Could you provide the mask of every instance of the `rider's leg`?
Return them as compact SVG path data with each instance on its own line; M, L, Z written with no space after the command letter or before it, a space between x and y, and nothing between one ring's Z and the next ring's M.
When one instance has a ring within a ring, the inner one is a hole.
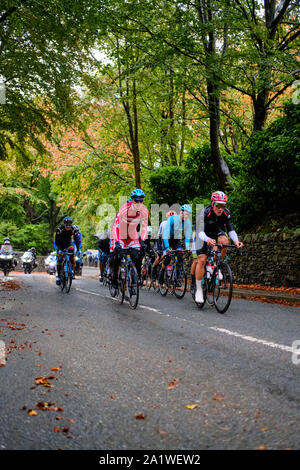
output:
M205 271L205 266L207 259L207 255L203 253L199 253L197 259L197 264L195 269L196 287L196 293L195 298L196 302L200 303L204 303L202 284L202 279L204 275Z

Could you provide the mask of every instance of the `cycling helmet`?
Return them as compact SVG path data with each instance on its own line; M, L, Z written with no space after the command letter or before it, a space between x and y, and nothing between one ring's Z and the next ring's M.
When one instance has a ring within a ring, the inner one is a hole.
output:
M80 230L80 229L79 225L75 225L73 226L74 230L79 232Z
M73 221L71 217L67 216L63 219L63 223L66 224L72 224Z
M138 199L143 199L145 198L145 194L143 190L139 189L135 189L131 192L130 196L133 200Z
M192 208L189 204L185 204L181 206L181 211L185 211L191 213L192 213Z
M7 237L4 241L5 246L6 245L10 245L11 243L9 239Z
M170 216L177 215L176 211L171 210L166 213L166 217L169 218Z
M217 191L213 193L211 197L211 201L212 203L223 204L225 205L227 202L227 196L224 192L220 191Z
M35 247L31 247L29 251L34 252L36 251L36 248Z

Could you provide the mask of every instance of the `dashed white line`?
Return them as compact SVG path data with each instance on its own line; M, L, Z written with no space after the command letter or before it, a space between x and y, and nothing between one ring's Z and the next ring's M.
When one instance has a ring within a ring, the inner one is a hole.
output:
M197 323L191 320L182 318L175 315L171 315L160 311L160 310L140 304L139 303L139 307L153 312L166 317L172 317L172 319L180 320L182 322L190 323L198 327L204 327L208 329L239 338L251 342L259 344L291 353L294 353L295 351L292 347L268 341L258 338L246 335L233 331L226 329L213 326L209 327L201 323ZM77 291L89 294L111 299L116 301L116 299L108 295L103 295L99 293L78 288L76 288Z

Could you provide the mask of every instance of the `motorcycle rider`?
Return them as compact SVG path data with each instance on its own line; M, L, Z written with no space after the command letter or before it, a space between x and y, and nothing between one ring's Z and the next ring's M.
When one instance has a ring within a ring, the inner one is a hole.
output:
M32 255L34 260L33 267L35 268L37 267L36 258L37 258L36 253L36 248L34 247L32 247L27 251L31 252Z
M2 246L1 244L0 253L5 247L7 248L11 251L14 256L15 254L13 247L9 238L7 237L5 237ZM17 266L17 260L15 257L13 260L15 266Z
M77 250L80 251L81 246L81 242L79 234L79 231L75 231L72 223L73 221L71 217L67 216L63 219L63 224L59 226L56 230L54 245L55 250L58 252L57 259L57 274L56 285L61 285L61 270L63 258L62 251L67 250L70 257L73 273L75 270L75 266L74 247L72 244L72 236Z

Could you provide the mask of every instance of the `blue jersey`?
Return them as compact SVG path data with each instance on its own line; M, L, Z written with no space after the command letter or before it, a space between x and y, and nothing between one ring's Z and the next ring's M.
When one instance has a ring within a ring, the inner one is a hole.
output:
M184 234L185 247L188 251L191 237L191 223L190 219L183 221L179 215L176 215L169 217L164 228L162 237L165 249L168 250L169 248L169 238L176 239L182 239L182 231Z

